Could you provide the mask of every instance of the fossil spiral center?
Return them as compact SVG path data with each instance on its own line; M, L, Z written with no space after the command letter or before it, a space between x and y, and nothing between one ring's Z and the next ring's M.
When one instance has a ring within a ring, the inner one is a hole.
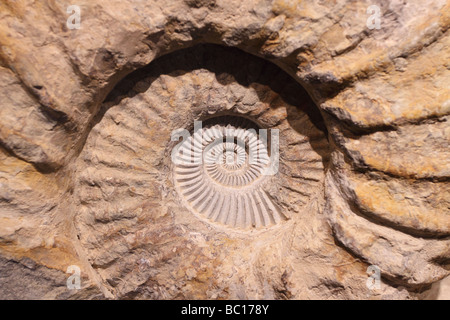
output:
M267 178L266 172L271 163L266 141L260 137L253 123L243 118L231 117L228 122L220 121L215 123L211 122L195 132L187 139L182 142L177 152L174 170L175 181L179 192L186 201L191 210L212 221L239 228L256 228L272 225L282 220L282 216L270 196L264 189L264 182Z

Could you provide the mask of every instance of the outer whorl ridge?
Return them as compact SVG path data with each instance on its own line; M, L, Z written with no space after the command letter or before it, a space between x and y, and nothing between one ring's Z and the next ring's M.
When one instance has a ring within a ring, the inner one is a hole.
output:
M200 129L196 131L187 139L182 142L177 152L174 171L176 183L179 191L193 211L213 221L237 228L244 229L266 227L277 223L285 218L273 202L263 186L267 171L271 164L266 142L258 136L253 123L243 118L227 117L227 122L222 121L208 122Z

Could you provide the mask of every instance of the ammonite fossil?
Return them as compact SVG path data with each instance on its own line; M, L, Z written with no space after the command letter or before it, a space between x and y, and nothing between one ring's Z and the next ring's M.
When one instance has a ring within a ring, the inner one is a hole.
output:
M276 173L278 163L269 157L267 134L263 140L258 134L253 123L245 118L233 117L226 117L212 120L180 144L175 156L174 175L180 192L192 210L215 222L219 222L226 225L243 229L265 227L278 223L285 218L264 189L263 185L267 178ZM279 144L275 143L277 149Z
M63 1L41 1L34 7L27 1L0 1L0 299L62 299L381 299L414 298L450 274L450 109L448 88L450 52L449 3L441 0L414 1L377 1L379 8L366 1L216 1L191 0L149 1L79 1L81 30L71 28L72 16ZM80 266L82 290L67 290L67 266ZM366 286L370 270L378 270L381 289ZM279 157L275 157L271 134L279 131ZM170 133L181 129L190 138L174 141ZM202 121L202 129L196 129L194 121ZM262 129L270 132L266 143Z
M77 161L77 176L75 196L79 204L75 223L82 245L91 248L102 247L88 252L87 258L112 286L128 293L130 289L114 278L124 268L131 270L130 277L138 276L155 277L166 272L175 283L182 283L186 273L179 271L203 267L222 278L225 260L233 260L232 266L238 270L234 277L224 276L224 287L233 286L249 275L249 266L259 264L264 270L258 278L258 291L264 292L266 279L280 278L285 270L284 265L293 265L292 269L304 273L303 261L308 261L314 269L318 260L308 260L313 251L299 249L317 239L332 241L322 216L325 172L329 156L329 145L323 120L305 91L278 67L237 50L208 46L199 47L165 56L141 71L132 74L116 87L103 105L104 116L93 128ZM319 256L328 256L328 247L321 245L316 248ZM291 261L291 252L306 253ZM333 262L341 263L341 256L333 253ZM177 294L175 290L166 297L173 298ZM248 297L256 296L248 288ZM175 132L179 134L178 139L172 139ZM92 231L94 236L85 236Z

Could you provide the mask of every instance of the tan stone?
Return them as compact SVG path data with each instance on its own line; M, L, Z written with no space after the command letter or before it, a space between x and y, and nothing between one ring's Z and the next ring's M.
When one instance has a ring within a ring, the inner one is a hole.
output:
M81 8L81 30L66 27L68 1L38 1L19 0L0 2L0 273L0 298L101 299L243 298L266 299L396 299L434 297L439 280L448 275L450 214L449 209L449 139L449 5L445 0L415 1L377 1L382 13L380 29L368 30L366 9L373 1L270 1L266 2L174 0L164 1L76 1ZM179 128L193 129L193 121L225 114L249 118L262 127L280 130L280 171L262 186L272 202L288 219L261 230L236 230L209 221L191 211L177 190L169 155L175 143L169 140L172 130ZM67 266L78 265L82 272L82 290L67 290ZM368 265L378 265L382 276L381 290L369 290L366 286Z

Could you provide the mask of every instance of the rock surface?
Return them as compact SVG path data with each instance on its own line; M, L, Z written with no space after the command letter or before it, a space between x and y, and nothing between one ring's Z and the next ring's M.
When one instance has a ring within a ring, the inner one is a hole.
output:
M98 1L78 0L81 11L81 29L68 29L70 1L38 1L18 0L0 2L0 297L42 299L239 299L403 299L432 298L431 285L449 275L450 247L450 135L449 118L450 4L444 0L416 1L242 1L238 0ZM194 120L204 120L221 114L248 118L263 128L280 130L280 169L262 188L287 219L263 229L237 230L201 218L190 209L176 188L170 154L175 144L170 138L173 130L180 128L192 130ZM67 289L68 266L78 266L81 271L81 290ZM366 287L368 266L376 265L381 272L381 286L377 290ZM380 29L369 29L367 8L375 3L380 9Z

